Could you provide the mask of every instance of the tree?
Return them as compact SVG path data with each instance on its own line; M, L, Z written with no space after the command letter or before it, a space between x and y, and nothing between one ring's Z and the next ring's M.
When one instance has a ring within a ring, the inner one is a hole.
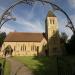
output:
M63 52L63 54L66 54L66 42L68 37L66 33L62 32L60 38L61 48Z
M64 41L62 42L66 43L68 37L66 33L62 32L61 35L61 37L60 38Z
M75 34L73 34L71 38L67 44L66 45L66 49L69 54L74 55L75 55Z
M7 33L4 32L0 33L0 47L1 47L3 43L6 36L6 34Z

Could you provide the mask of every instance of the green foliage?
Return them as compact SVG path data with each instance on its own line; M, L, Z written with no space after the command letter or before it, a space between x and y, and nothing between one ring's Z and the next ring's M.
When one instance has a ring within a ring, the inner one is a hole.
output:
M75 55L75 34L73 34L71 38L67 44L66 45L66 49L68 54Z
M67 34L63 32L62 31L60 38L60 41L61 39L62 43L66 43L66 42L68 38Z
M7 33L3 32L1 33L0 34L0 47L2 45L6 36L6 34Z

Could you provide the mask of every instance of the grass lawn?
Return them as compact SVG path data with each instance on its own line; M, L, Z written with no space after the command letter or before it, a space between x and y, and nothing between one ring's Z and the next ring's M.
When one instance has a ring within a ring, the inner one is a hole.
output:
M6 60L4 71L4 75L10 75L10 63L7 61Z
M34 75L58 75L59 72L59 75L73 75L75 71L75 56L70 56L56 57L52 56L54 57L30 57L26 56L28 57L22 56L18 56L20 57L12 57L14 58L21 62L22 63L26 65L24 66L26 66L30 69L32 70Z
M4 71L4 75L10 75L10 65L8 61L6 61L5 64ZM5 59L0 58L0 62L2 65L3 67Z
M0 62L3 66L4 59L0 58Z
M34 75L57 75L57 64L54 62L56 62L56 58L54 57L30 57L26 56L28 57L22 56L18 56L20 57L13 57L18 60L24 64L29 68L32 70Z

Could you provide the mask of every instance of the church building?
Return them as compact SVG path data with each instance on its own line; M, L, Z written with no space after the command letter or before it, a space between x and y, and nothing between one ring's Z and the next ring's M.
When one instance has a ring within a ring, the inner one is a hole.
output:
M44 55L44 56L48 54L49 55L55 55L59 54L60 55L62 53L60 47L60 41L58 27L58 23L57 18L54 14L53 12L49 11L45 21L45 33L37 33L33 32L35 33L31 32L10 32L5 39L3 44L2 47L1 51L3 52L7 50L8 52L8 53L5 54L9 54L9 52L7 49L9 49L6 47L10 47L12 51L12 56L39 56L40 54L40 56Z

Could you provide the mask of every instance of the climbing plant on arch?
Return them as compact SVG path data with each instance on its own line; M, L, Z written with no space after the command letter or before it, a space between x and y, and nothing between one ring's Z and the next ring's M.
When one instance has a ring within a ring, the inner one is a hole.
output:
M69 27L75 35L75 29L73 24L70 18L64 10L56 4L55 4L48 0L16 0L16 2L7 8L3 13L0 18L0 27L1 29L2 25L8 21L13 20L15 20L15 17L13 17L11 11L12 13L13 8L18 5L24 3L25 4L32 5L37 2L39 2L43 4L43 5L47 4L51 6L53 9L54 10L56 11L57 10L61 12L65 15L67 19L67 23L66 27Z

